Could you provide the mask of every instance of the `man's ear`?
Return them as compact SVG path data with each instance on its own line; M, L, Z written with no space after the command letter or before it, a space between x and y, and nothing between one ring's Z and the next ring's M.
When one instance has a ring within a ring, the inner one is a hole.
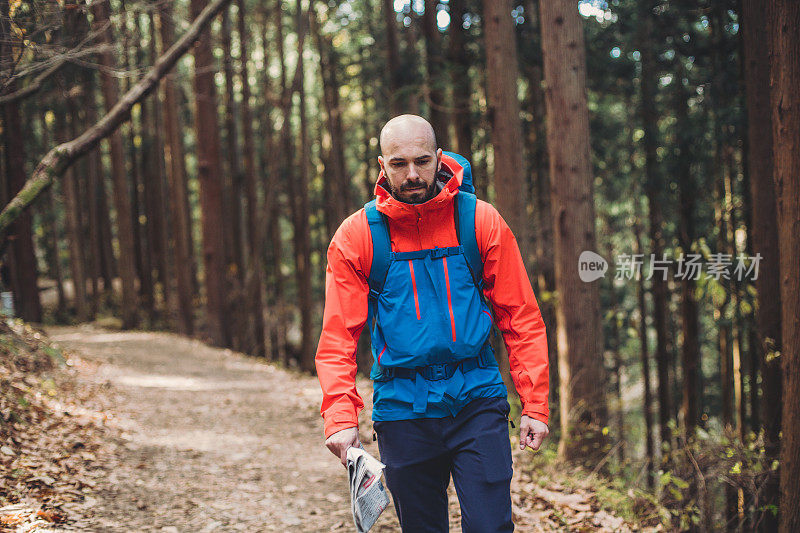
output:
M381 170L386 174L384 163L382 156L378 156L377 159Z
M442 157L442 149L438 148L436 152L437 162L437 172L439 171L441 167Z

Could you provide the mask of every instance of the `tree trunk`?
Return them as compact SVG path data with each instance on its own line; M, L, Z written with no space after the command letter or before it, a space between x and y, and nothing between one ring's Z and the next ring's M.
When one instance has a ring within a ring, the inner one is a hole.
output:
M88 302L85 290L86 285L85 264L83 253L85 245L79 217L80 211L77 204L76 178L74 170L70 169L64 176L61 189L63 200L66 230L68 236L70 263L70 271L73 288L73 302L77 320L82 323L87 320L89 316ZM69 138L70 134L68 121L64 108L56 112L57 131L56 135L59 142Z
M652 398L652 391L647 329L647 309L645 300L646 294L645 281L643 276L639 276L637 292L637 305L639 313L640 362L642 367L643 395L643 411L646 437L645 446L645 452L647 483L648 488L652 490L654 486L653 469L654 465L655 449L653 433ZM636 254L643 254L642 231L639 221L640 216L637 212L633 228L636 245Z
M342 109L340 103L337 59L332 39L328 36L322 34L313 8L310 13L311 29L319 52L324 101L327 117L327 132L329 136L329 148L325 157L325 176L323 182L325 198L325 219L328 242L331 238L341 223L350 213L351 209L349 181L346 174L344 142L344 129L342 121Z
M609 293L610 310L612 311L608 347L611 352L613 364L614 384L614 393L616 432L614 437L617 461L620 468L624 467L626 445L625 432L625 408L623 398L623 388L622 379L624 368L621 351L620 329L624 322L616 291L612 284ZM608 251L611 258L616 256L612 246Z
M67 305L64 290L63 276L61 268L60 251L60 244L57 212L54 197L55 191L51 190L46 193L46 207L47 215L44 219L44 233L50 242L48 248L53 251L46 259L51 277L55 279L57 296L56 322L66 320ZM42 145L45 147L50 146L50 138L48 125L44 114L40 114L40 125L42 133Z
M781 305L779 244L773 171L772 130L770 102L768 33L764 10L761 3L754 0L742 0L742 35L744 47L744 64L748 128L747 145L747 158L751 215L750 229L753 254L760 254L759 275L755 281L757 294L755 307L757 342L749 348L757 353L758 367L761 374L761 419L764 425L765 453L771 462L778 459L780 447L781 407L781 359L775 355L781 351ZM758 507L778 505L779 495L779 476L771 476L767 482ZM770 512L759 511L757 521L761 523L761 531L773 531L777 529L777 518ZM751 381L751 394L758 394L754 389L756 381Z
M495 191L495 205L513 232L526 266L530 264L528 245L527 188L519 101L517 95L517 85L518 73L516 43L509 0L483 2L483 17L486 22L484 38L486 50L489 115L491 119L491 136L494 158L493 182ZM515 391L510 375L509 361L504 347L495 345L501 373L509 391Z
M406 15L410 21L408 25L403 25L401 32L405 44L401 58L400 71L402 75L400 91L406 106L401 112L419 115L421 111L420 106L420 94L423 89L419 63L422 54L419 48L420 37L417 32L416 14L413 9Z
M81 265L74 272L79 273L81 278L75 293L76 299L80 294L80 300L77 306L80 321L89 321L95 318L93 303L97 294L93 292L91 301L87 289L87 282L91 280L92 242L87 228L88 224L87 215L91 205L91 199L87 193L88 160L84 159L79 161L72 175L72 185L68 189L71 194L68 200L73 211L72 220L75 225L75 231L79 233L80 248L75 256ZM83 88L76 84L69 91L65 98L68 115L68 131L67 136L75 137L86 124L79 101L84 99ZM92 289L96 291L96 285L92 282Z
M558 293L557 313L561 411L562 436L558 453L563 459L596 465L606 452L607 440L601 431L608 421L602 362L602 338L598 284L581 282L576 267L580 252L596 250L588 113L586 95L586 71L583 29L575 4L567 0L540 2L540 9L544 71L546 81L547 133L551 182L551 202L554 218L554 246L556 285ZM509 18L508 3L499 9L500 18ZM516 56L503 58L505 62L516 65ZM486 16L487 22L487 37L494 21ZM513 27L509 26L508 37L513 38ZM495 151L497 161L503 158ZM492 52L487 44L487 55Z
M243 335L249 316L246 307L236 304L246 298L243 285L244 273L242 218L242 184L243 178L240 162L235 95L231 38L230 7L221 12L220 39L222 46L222 60L225 82L224 105L225 143L226 147L225 160L228 169L222 176L223 227L225 250L225 272L227 276L226 307L228 309L232 349L239 351L245 350Z
M442 52L442 41L437 22L437 10L438 0L425 0L424 13L422 23L426 54L426 74L428 102L430 111L429 115L439 146L452 151L449 133L450 122L446 97L446 90L445 77L447 73Z
M700 350L698 324L699 324L697 301L695 295L695 281L691 275L684 275L680 282L681 291L680 308L683 342L681 348L681 361L683 372L681 409L682 413L684 439L689 439L694 435L695 429L700 422L700 398L698 393L700 384ZM688 119L688 97L683 87L682 79L684 75L683 69L679 67L674 85L675 94L676 132L678 176L679 214L679 231L678 240L684 257L693 252L693 246L695 238L694 205L698 193L694 178L691 173L691 134Z
M104 250L102 240L103 232L101 218L109 215L101 213L100 195L105 194L105 190L102 186L103 179L102 166L99 150L95 149L88 155L86 163L87 168L88 210L89 235L91 258L89 267L92 286L91 314L96 317L103 299L107 299L112 293L108 285L104 286L102 293L99 289L99 281L102 271ZM83 78L84 89L86 93L85 118L85 128L91 127L97 120L94 77L94 72L85 71Z
M216 68L212 50L210 29L205 29L194 48L195 64L194 86L195 98L195 124L197 139L198 177L200 188L200 204L202 216L202 239L206 292L206 313L207 333L212 343L218 346L230 346L231 339L226 308L226 299L225 246L223 239L224 217L222 195L220 145L217 119L215 74ZM206 3L202 0L191 0L191 14L196 18Z
M117 229L119 245L119 269L122 285L122 316L123 328L134 328L138 323L138 297L135 286L136 273L135 268L135 259L136 255L130 191L126 175L123 144L121 134L116 130L110 136L111 167L114 192L114 202L117 215ZM101 73L101 86L106 109L109 112L119 101L119 90L116 79L110 73L116 66L112 51L105 51L99 55L99 63L105 68ZM95 30L100 32L100 42L110 45L114 41L109 24L109 5L105 2L92 3Z
M150 131L144 122L146 116L144 101L141 106L142 113L137 117L132 115L128 123L127 134L128 159L130 163L130 173L132 189L131 203L136 255L136 268L139 278L139 291L140 303L148 318L150 327L154 327L156 321L155 294L153 275L152 243L148 237L151 222L148 218L145 179L147 169L148 149L144 146L150 135ZM134 24L134 34L129 27L128 22L129 16L136 20L138 16L138 5L131 11L127 9L126 0L121 0L123 69L127 72L131 71L134 65L138 65L141 60L140 47L130 46L130 42L139 42L141 38L138 29L138 25ZM126 93L131 88L132 80L128 77L123 77L123 89ZM133 53L133 62L130 60Z
M450 11L451 15L449 53L451 81L453 89L453 110L452 114L455 133L455 151L473 161L472 153L473 135L471 117L471 99L472 93L469 75L469 68L470 62L467 53L463 20L465 13L464 0L450 0Z
M528 158L530 182L529 187L532 195L535 217L535 237L533 247L534 258L532 272L536 277L537 293L540 297L540 309L547 328L550 383L559 383L558 364L556 311L553 299L543 297L555 292L555 276L553 254L553 220L550 202L550 180L547 156L545 102L542 67L541 63L523 65L523 73L528 80L527 110L532 118L525 141ZM538 19L538 1L529 1L525 3L526 13L526 21L531 36L540 34ZM558 404L558 387L551 390L551 403Z
M664 188L657 167L657 110L655 106L655 91L656 75L655 54L649 41L653 34L653 4L651 0L645 0L638 3L640 21L638 39L641 56L641 94L640 111L644 135L642 139L645 155L645 188L649 209L649 232L653 257L661 260L663 255L664 241L662 232L663 218L661 210L661 192ZM652 278L653 307L653 315L657 338L656 353L659 406L659 422L662 447L671 443L671 433L668 425L671 409L669 379L669 367L670 359L667 349L667 318L668 290L667 283L659 273Z
M164 156L164 144L162 134L164 124L157 92L153 97L145 100L142 105L142 123L144 131L149 131L146 155L146 165L144 174L148 227L148 239L151 243L151 251L157 272L157 280L160 285L164 310L172 308L171 280L168 237L166 214L164 182L165 167ZM152 64L157 60L156 33L153 10L149 10L147 14L150 32L149 59ZM141 32L137 13L137 32Z
M304 64L303 55L307 18L308 14L302 11L302 0L297 0L298 63L295 76L299 98L300 132L299 140L301 144L300 150L299 173L296 180L290 180L289 194L293 197L295 237L295 263L301 321L301 341L300 368L312 373L315 368L315 353L312 336L312 316L310 248L308 193L310 151L310 141L308 135L304 81Z
M108 197L104 170L100 148L96 147L90 154L90 163L94 168L93 172L98 175L98 191L97 195L98 205L98 216L100 247L101 271L107 303L111 303L113 299L113 280L120 274L113 251L112 238L112 226L108 204ZM88 104L94 108L95 99ZM94 124L98 123L95 112L95 120Z
M12 242L10 250L10 270L14 301L15 314L26 321L39 323L43 320L37 280L37 269L32 232L32 216L27 212L13 224L9 238ZM20 106L16 103L7 103L2 106L3 118L2 127L5 144L5 162L8 181L3 185L7 190L3 191L4 196L11 200L25 185L25 153L23 128L20 115ZM4 61L13 59L11 36L6 34L6 25L4 21L0 26L2 30L0 37L0 56ZM2 15L4 19L8 16L9 3L2 1ZM5 90L9 93L15 92L16 84L13 80Z
M774 0L768 3L767 25L769 29L770 57L770 95L773 141L775 195L777 211L782 317L781 360L783 375L783 398L780 487L780 504L779 531L786 533L800 531L800 429L800 411L797 407L797 399L800 395L800 239L800 155L796 149L800 144L800 96L796 90L800 85L800 4L790 0Z
M238 27L240 47L240 76L242 87L241 117L244 146L244 181L247 209L248 264L245 273L245 297L250 299L250 313L247 321L248 329L246 348L248 352L260 357L266 356L264 325L264 311L262 301L261 262L261 241L262 237L260 220L257 214L263 210L258 204L255 152L250 101L250 90L247 43L250 37L247 32L245 4L244 0L237 0L238 12Z
M526 173L520 116L520 106L517 94L518 73L516 44L510 4L508 0L496 1L484 1L483 6L487 68L488 96L488 113L491 119L491 137L494 154L493 180L498 210L513 231L526 265L530 263L528 244L528 231L529 221L527 216Z
M389 85L389 99L391 115L394 116L399 115L407 106L405 100L400 94L402 74L400 64L400 58L397 26L396 17L393 0L382 0L381 6L384 19L385 31L387 50L387 61Z
M225 238L227 271L232 269L237 275L231 281L235 283L240 283L242 279L243 251L242 246L242 226L241 222L242 212L242 172L240 162L238 134L236 122L237 113L235 100L234 75L231 40L230 8L226 8L221 15L220 38L222 46L222 60L225 83L224 107L225 111L225 132L227 172L222 176L224 213L229 214L224 218L225 226Z
M281 96L283 118L282 141L284 169L283 175L287 176L289 204L293 228L295 276L298 303L301 321L301 344L298 356L298 363L303 370L314 371L314 357L311 334L310 314L311 310L310 291L310 266L309 261L310 239L307 212L308 214L307 180L308 172L308 148L305 113L305 100L303 84L303 69L302 52L305 40L305 25L303 21L302 3L298 0L296 20L296 28L298 35L298 61L292 81L288 79L286 68L286 56L283 44L282 8L278 7L278 44L281 66L282 98ZM301 94L300 124L301 128L300 139L302 153L299 161L295 161L296 152L291 127L292 98L295 90ZM294 168L298 168L299 172L295 173Z
M267 247L269 254L267 261L271 271L272 315L272 323L273 329L271 337L273 358L286 365L290 362L287 347L288 314L284 293L286 279L282 273L281 262L283 254L283 241L279 225L281 209L280 195L284 180L279 179L279 176L291 176L286 153L281 148L286 148L285 137L288 133L284 130L278 143L273 133L273 126L268 117L266 121L269 126L268 145L271 155L266 173L267 179L265 185L267 208L269 213L268 224L268 236L271 246ZM281 5L278 1L273 9L281 80L281 112L286 118L287 108L283 101L284 89L287 85L283 33L283 21ZM273 94L269 75L264 75L264 83L266 94ZM263 33L264 57L269 58L266 35L266 18ZM288 143L290 149L292 143Z
M85 321L91 318L91 312L86 291L87 269L86 253L87 249L82 219L84 211L81 201L82 197L80 183L86 174L85 163L78 172L74 171L65 175L61 190L64 200L65 220L69 237L70 267L73 286L73 301L78 321ZM68 76L62 72L59 85L62 92L63 102L56 115L57 135L62 141L75 135L79 129L80 109L75 101L82 96L80 85L72 86L67 85ZM89 32L83 9L67 10L64 20L64 43L71 47L79 38Z
M189 208L187 195L185 154L183 143L174 75L170 74L165 77L163 84L163 106L166 143L163 151L167 162L167 180L170 204L170 216L172 231L172 246L175 256L175 271L177 287L177 330L184 335L192 335L194 328L193 324L192 285L192 267L194 260L190 227L187 225ZM174 42L175 36L171 2L162 2L159 6L159 20L162 51Z

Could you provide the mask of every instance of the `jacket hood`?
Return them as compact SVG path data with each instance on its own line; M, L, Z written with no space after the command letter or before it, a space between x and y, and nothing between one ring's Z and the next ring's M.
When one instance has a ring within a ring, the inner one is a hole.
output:
M387 178L381 169L374 191L377 201L377 209L388 217L393 219L414 218L432 210L437 210L452 203L455 196L458 192L463 179L463 167L448 155L442 154L441 161L442 165L435 178L443 185L438 194L426 202L419 204L409 204L396 199L390 193L386 182Z

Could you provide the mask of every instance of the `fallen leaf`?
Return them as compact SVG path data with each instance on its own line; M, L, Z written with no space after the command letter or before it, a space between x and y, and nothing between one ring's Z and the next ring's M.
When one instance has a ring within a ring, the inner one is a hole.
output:
M15 525L23 522L25 518L21 512L16 514L9 514L0 516L0 524L8 526L9 525Z
M36 516L45 520L49 522L57 522L61 520L61 515L52 511L44 510L40 510L36 512Z

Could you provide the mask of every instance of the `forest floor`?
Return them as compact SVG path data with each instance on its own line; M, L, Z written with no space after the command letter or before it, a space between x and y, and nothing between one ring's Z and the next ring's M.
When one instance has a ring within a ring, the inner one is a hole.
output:
M0 499L0 531L135 531L188 532L235 531L353 531L345 469L324 446L319 407L322 395L316 378L177 335L159 332L121 332L90 325L46 328L46 332L67 363L59 378L46 377L56 390L42 408L54 410L51 435L25 447L22 438L8 439L0 460L15 460L12 471L20 480L13 499ZM576 484L553 475L555 468L535 471L527 467L531 454L514 448L515 469L513 484L514 516L518 531L629 531L642 529L609 511L591 476ZM361 438L368 451L379 457L372 435L369 408L362 413ZM373 531L400 531L392 506L383 513ZM450 484L451 531L460 531L458 501ZM358 382L367 405L371 405L369 381ZM7 474L0 488L7 488L10 478ZM39 487L28 494L26 487Z

